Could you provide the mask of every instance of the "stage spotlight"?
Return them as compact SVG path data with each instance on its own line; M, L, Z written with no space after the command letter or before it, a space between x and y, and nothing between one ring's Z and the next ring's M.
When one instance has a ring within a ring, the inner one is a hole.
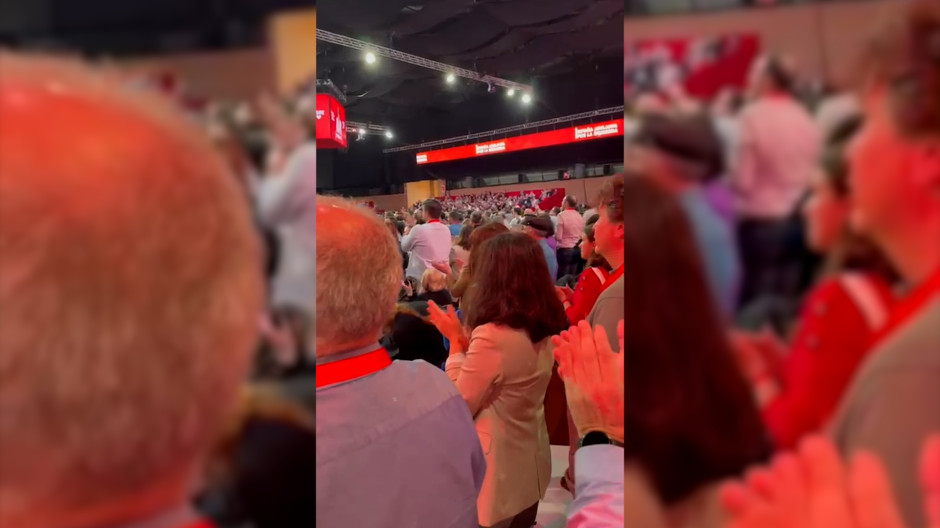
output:
M532 98L530 94L525 94L522 96L522 100L523 104L527 104L531 103Z
M510 97L514 97L515 93L515 89L511 88L510 88L507 93L507 96Z
M392 131L388 130L386 130L385 133L385 137L388 139L393 139L394 136L393 135Z
M361 135L365 135L366 133L366 129L364 128L360 128L359 127L358 132Z
M370 65L375 63L377 59L374 53L372 52L367 52L364 57L365 62Z
M453 84L456 80L456 76L452 73L448 73L446 76L446 82L449 84Z

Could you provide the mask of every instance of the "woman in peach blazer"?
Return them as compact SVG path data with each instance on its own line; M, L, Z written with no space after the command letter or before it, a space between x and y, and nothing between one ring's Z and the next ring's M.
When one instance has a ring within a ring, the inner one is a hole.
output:
M446 313L434 304L431 308L431 321L452 344L446 366L447 375L454 381L472 413L487 462L487 471L478 500L479 523L486 528L531 527L535 520L538 503L544 495L551 477L551 457L543 404L554 361L549 337L565 329L567 322L563 307L557 297L542 250L536 241L521 233L505 233L490 239L471 254L474 275L467 293L466 327L459 322L451 306Z

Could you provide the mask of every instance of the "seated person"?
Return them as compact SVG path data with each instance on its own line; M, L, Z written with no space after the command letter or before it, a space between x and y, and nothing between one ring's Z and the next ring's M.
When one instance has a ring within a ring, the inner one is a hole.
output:
M432 300L439 305L447 305L455 303L450 293L447 288L448 284L448 277L443 273L437 269L429 268L423 273L418 291L415 293L413 283L406 281L404 288L405 290L405 296L404 300L409 302L416 301L427 301Z
M427 319L428 308L426 302L415 302L407 305L399 303L393 316L385 330L385 336L382 342L394 359L407 361L422 360L436 366L441 366L447 357L447 352L442 334Z

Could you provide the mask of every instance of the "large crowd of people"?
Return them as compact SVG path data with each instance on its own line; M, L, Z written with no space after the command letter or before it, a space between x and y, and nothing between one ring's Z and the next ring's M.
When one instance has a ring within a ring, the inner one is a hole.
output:
M315 148L303 104L288 108L269 99L195 122L167 100L76 62L0 54L0 124L0 174L0 525L18 528L223 528L307 526L385 528L532 528L553 474L550 445L567 445L567 528L935 528L940 526L940 54L940 4L925 0L906 4L866 47L855 110L822 123L792 92L794 73L787 60L768 58L756 63L748 100L740 111L712 114L705 104L672 104L657 96L637 106L637 133L628 139L625 172L608 179L596 197L565 196L557 210L541 211L545 192L428 199L405 211L380 214L349 199L315 195Z
M661 451L682 468L671 472L652 455L628 445L626 456L635 497L662 526L804 527L827 526L935 526L940 520L940 448L931 435L940 435L940 224L938 139L940 134L940 55L928 51L940 30L940 4L912 1L874 36L862 55L859 90L833 93L819 99L807 97L793 62L769 55L756 62L743 98L723 93L714 101L696 101L679 91L636 93L628 106L635 125L625 153L628 170L653 179L679 199L719 318L712 321L685 299L696 288L658 289L659 298L683 307L684 321L675 321L656 342L665 343L699 325L722 329L724 351L706 360L708 339L687 343L691 355L657 378L642 368L626 366L627 409L650 382L662 388L653 399L641 400L660 419L660 428L690 427L686 444ZM670 393L680 402L705 402L695 418L717 411L740 417L732 428L712 416L696 430L693 418L673 421L665 417ZM708 464L721 460L720 452L695 456L693 440L705 441L714 429L739 458L723 475L707 472ZM743 381L752 398L732 397L716 407L695 387L729 390ZM664 319L652 298L626 321L652 327ZM651 238L641 255L626 254L627 278L639 274L638 266L660 249ZM691 477L701 476L676 492L661 485L671 476ZM673 258L658 262L674 282L682 277ZM746 443L755 433L744 425L757 423L765 445ZM675 227L657 238L661 246L681 238ZM652 278L627 291L628 308ZM732 371L720 379L720 360L733 355ZM737 475L744 483L722 488L721 478ZM662 352L645 357L645 368L666 355ZM764 459L767 469L743 470Z

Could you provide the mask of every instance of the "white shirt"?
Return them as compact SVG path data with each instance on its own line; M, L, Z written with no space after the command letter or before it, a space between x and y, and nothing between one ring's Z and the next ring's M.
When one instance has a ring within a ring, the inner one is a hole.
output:
M401 243L402 250L409 253L409 263L406 272L406 276L420 280L425 270L432 267L432 262L449 262L452 243L450 232L448 227L439 221L433 221L426 224L414 226L409 233L402 238Z
M258 214L262 223L278 232L281 243L281 255L272 286L272 302L276 305L286 304L306 309L312 314L316 295L315 254L316 158L316 142L310 142L301 146L289 155L282 174L261 180L257 190Z
M558 214L558 221L556 227L555 237L558 242L558 248L563 249L571 249L575 247L580 239L585 225L585 219L573 209L567 209Z
M788 97L765 97L748 106L742 113L740 119L738 154L733 173L733 183L738 193L737 209L741 217L770 220L783 219L794 211L799 201L808 190L810 181L817 167L821 146L819 130L811 115L798 102Z
M574 500L569 507L566 528L665 528L666 524L662 521L656 502L648 488L636 472L631 471L629 486L625 487L626 474L622 470L624 463L624 449L613 445L596 445L579 448L575 453L575 480L576 492ZM630 505L630 518L625 520L625 497Z

